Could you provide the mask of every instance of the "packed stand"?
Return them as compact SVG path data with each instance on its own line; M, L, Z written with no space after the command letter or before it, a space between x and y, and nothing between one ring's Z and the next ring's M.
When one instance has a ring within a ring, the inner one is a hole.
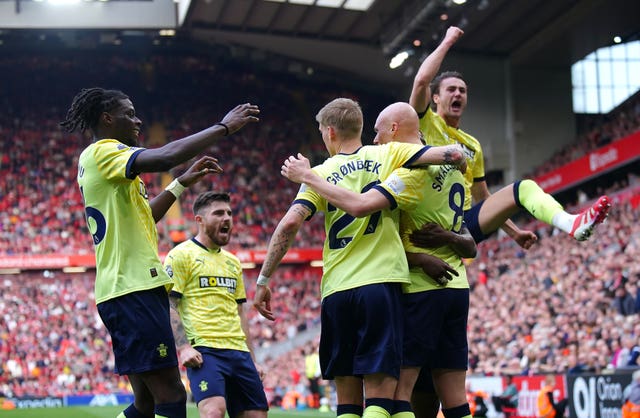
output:
M73 274L45 271L6 276L0 280L0 393L7 397L40 396L61 396L73 394L104 394L130 391L126 378L113 373L114 362L109 334L98 316L93 291L94 273ZM278 320L262 327L253 325L265 320L253 309L249 309L250 330L263 330L252 337L256 348L264 348L292 338L298 333L318 326L320 313L319 284L321 269L304 266L283 266L278 273L279 288L274 295L274 307L278 313ZM249 270L244 273L250 295L255 285L251 285L254 271Z
M479 256L467 267L472 288L469 320L470 372L483 375L555 373L590 371L640 366L640 323L638 316L640 309L640 266L637 262L640 252L640 186L636 185L612 193L614 209L592 239L585 243L580 243L541 222L528 225L539 237L538 243L526 252L508 238L495 238L479 246Z
M640 130L640 94L636 94L617 109L606 115L596 115L582 116L587 126L581 134L580 132L575 140L555 152L542 164L534 168L531 173L532 177L540 176L559 168L573 161L583 157L596 150Z
M70 98L81 88L95 85L120 89L131 95L146 131L141 139L143 145L153 147L159 138L149 138L152 127L161 126L165 141L177 139L209 126L223 117L225 112L241 102L257 103L261 109L261 122L236 133L227 141L220 141L207 151L219 158L225 172L198 185L180 201L184 219L178 219L178 226L190 233L191 205L199 192L206 189L226 190L232 194L236 211L237 239L229 248L265 249L271 232L297 192L298 186L280 176L280 165L290 155L302 152L317 163L326 157L314 117L321 104L339 95L346 95L362 101L368 122L372 127L376 113L391 100L363 92L359 98L335 85L328 86L321 81L297 81L292 77L257 71L254 67L209 56L179 55L159 55L150 57L143 64L134 64L131 56L109 56L80 53L46 57L7 56L0 60L0 69L5 81L6 91L0 101L5 111L0 118L0 210L0 255L47 254L92 254L91 239L86 230L82 200L76 184L77 160L80 152L91 140L87 137L63 133L57 125L64 117ZM321 215L304 225L295 247L321 247L324 237ZM159 223L160 251L164 253L172 247L171 231L173 227L166 218ZM162 178L158 175L146 173L143 177L151 198L162 191ZM39 91L37 100L24 92Z

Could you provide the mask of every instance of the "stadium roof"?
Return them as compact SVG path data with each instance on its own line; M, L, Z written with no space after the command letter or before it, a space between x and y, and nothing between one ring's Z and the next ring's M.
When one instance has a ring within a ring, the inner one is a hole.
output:
M341 8L296 4L302 0L193 0L183 26L192 32L195 37L216 42L226 42L254 47L330 66L368 73L375 78L385 78L390 57L403 49L411 49L421 56L431 51L451 24L461 27L466 33L454 48L456 52L506 58L510 58L515 65L566 67L598 48L613 43L614 36L620 36L623 40L637 39L640 32L640 2L629 0L468 0L462 4L449 0L375 0L367 11L357 11ZM421 40L421 48L411 47L414 40ZM317 3L323 0L309 0L304 3Z
M434 48L450 25L460 26L466 33L454 48L456 53L509 59L515 66L566 67L598 48L612 43L615 35L625 40L638 39L640 32L640 2L631 0L194 0L0 0L0 46L7 29L94 29L104 31L117 29L132 35L142 31L151 36L157 36L158 29L177 28L178 36L223 45L257 59L265 59L264 54L276 54L329 69L345 70L366 79L399 82L410 73L407 68L389 69L389 59L401 50L409 50L415 58L422 58ZM67 3L76 1L72 6L47 7L48 2ZM412 46L415 39L421 42L419 47ZM67 33L59 36L64 39L72 39Z

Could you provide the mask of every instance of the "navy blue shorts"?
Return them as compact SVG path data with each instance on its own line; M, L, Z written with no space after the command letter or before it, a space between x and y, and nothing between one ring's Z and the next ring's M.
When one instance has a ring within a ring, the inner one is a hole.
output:
M249 352L229 349L220 349L204 347L195 347L203 356L203 366L198 368L187 368L187 374L194 399L198 403L204 399L216 396L225 397L228 414L232 418L244 411L255 410L268 410L268 405L262 382Z
M480 243L489 237L495 231L491 231L488 235L483 234L480 227L479 222L479 212L481 208L485 201L481 201L473 206L468 210L464 212L464 221L473 238L476 243Z
M169 301L165 286L132 293L108 300L97 305L98 312L111 336L115 361L115 372L121 375L128 375L178 366L175 344L169 316Z
M455 289L445 288L436 290L426 291L404 295L404 325L405 335L403 347L403 366L416 367L460 369L467 370L468 358L467 325L469 306L469 289Z
M384 373L398 378L401 364L402 342L402 292L400 283L383 283L368 285L335 293L323 299L321 313L320 361L323 379L333 379L337 376L360 376L378 373Z

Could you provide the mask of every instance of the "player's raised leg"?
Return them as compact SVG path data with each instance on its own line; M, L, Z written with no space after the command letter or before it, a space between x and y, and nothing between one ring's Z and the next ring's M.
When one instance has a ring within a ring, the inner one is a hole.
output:
M478 219L482 233L489 234L497 229L511 216L518 212L521 208L526 210L537 219L554 226L569 234L579 241L585 241L592 235L594 228L606 219L610 206L609 198L602 196L590 207L578 214L567 213L559 202L549 194L545 193L534 181L526 179L506 186L486 199L481 208L478 215Z

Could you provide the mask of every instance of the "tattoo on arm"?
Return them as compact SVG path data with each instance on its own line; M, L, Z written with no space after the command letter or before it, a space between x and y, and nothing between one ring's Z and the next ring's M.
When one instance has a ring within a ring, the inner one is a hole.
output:
M453 157L453 153L454 151L450 149L446 149L444 153L444 158L445 164L453 164L455 161Z
M178 311L178 298L171 297L169 298L170 304L170 320L172 329L174 336L175 342L177 347L180 347L184 345L189 343L187 339L185 331L180 317Z
M274 273L283 257L287 252L297 233L297 229L288 229L281 227L282 222L276 229L271 239L267 253L267 256L263 262L262 273L270 277ZM291 214L300 218L299 221L304 221L311 213L310 209L303 205L294 205L291 209Z

